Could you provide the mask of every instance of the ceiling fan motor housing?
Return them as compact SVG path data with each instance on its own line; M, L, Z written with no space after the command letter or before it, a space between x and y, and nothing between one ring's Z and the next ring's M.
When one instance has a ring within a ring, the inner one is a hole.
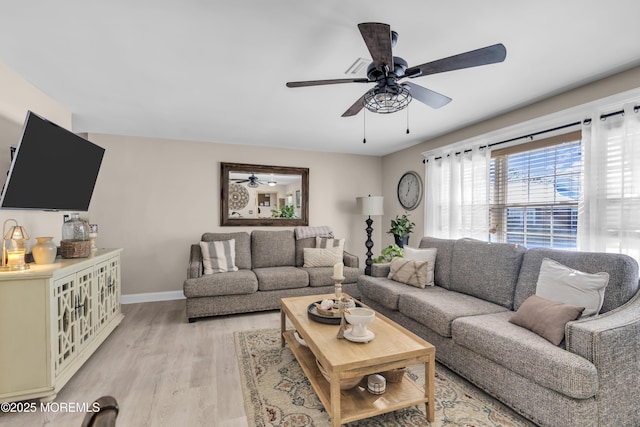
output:
M404 59L400 57L393 57L393 70L389 70L389 71L385 77L385 70L381 70L377 68L373 62L368 66L367 71L367 76L370 81L377 81L382 78L389 77L394 77L394 79L403 77L405 75L405 71L408 67L408 63Z

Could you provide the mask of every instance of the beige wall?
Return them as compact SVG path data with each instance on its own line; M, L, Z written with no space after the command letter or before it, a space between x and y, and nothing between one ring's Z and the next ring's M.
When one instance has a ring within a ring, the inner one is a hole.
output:
M630 91L637 90L640 86L640 66L627 71L578 88L482 122L464 128L422 143L404 150L384 156L382 160L383 179L382 184L382 193L385 198L385 215L382 220L385 225L397 215L404 212L396 198L396 190L398 181L404 172L411 170L417 171L424 180L423 152L499 130L525 122L567 110L615 95ZM417 225L411 238L411 244L418 244L420 237L424 235L424 209L422 204L409 214ZM393 237L383 232L383 248L393 242ZM585 117L579 115L573 120L579 120Z
M220 162L229 162L304 167L310 168L310 225L330 225L336 236L346 238L346 250L359 256L363 267L366 236L364 218L356 210L356 197L368 194L379 194L381 186L380 157L335 154L201 142L164 140L95 134L89 134L89 140L107 149L91 204L89 214L91 221L99 225L98 246L123 247L123 294L132 294L181 290L185 278L190 244L198 242L202 232L251 230L247 227L221 227L219 219L220 190L219 181ZM376 230L374 247L379 248L380 230Z
M123 295L169 292L180 293L186 274L189 245L198 241L201 234L208 231L251 230L247 227L219 227L219 162L252 163L285 166L309 167L310 171L310 225L330 225L337 237L346 237L346 250L359 256L363 266L366 238L364 219L356 210L355 198L368 194L379 194L381 190L381 158L198 142L163 140L90 134L89 139L107 149L89 211L80 215L100 226L97 244L101 247L123 247ZM72 114L4 65L0 64L0 147L0 173L6 173L10 165L9 146L18 143L23 122L29 109L70 130ZM26 227L32 238L30 243L34 245L36 236L52 236L59 245L63 212L0 210L0 222L12 217ZM379 229L374 231L375 248L379 248L381 238Z

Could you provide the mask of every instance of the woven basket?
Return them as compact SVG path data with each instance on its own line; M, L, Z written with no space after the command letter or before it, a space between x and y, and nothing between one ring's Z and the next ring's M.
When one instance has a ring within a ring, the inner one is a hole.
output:
M60 249L61 254L62 258L83 258L88 257L91 253L91 241L81 241L65 240L61 240Z
M401 382L404 375L406 371L406 368L398 368L392 370L386 371L379 373L390 383L396 383Z

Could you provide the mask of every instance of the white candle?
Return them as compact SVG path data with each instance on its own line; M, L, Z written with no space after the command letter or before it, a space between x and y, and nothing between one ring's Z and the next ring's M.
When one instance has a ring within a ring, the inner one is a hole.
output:
M343 276L343 270L344 264L341 262L334 265L333 277L336 278L342 278Z

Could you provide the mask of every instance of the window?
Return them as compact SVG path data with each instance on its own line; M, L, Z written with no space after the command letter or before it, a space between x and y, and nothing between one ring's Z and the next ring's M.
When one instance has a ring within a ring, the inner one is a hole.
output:
M490 232L492 241L522 244L528 248L537 247L576 249L578 209L582 166L580 132L573 132L563 135L503 149L493 150L490 163Z

